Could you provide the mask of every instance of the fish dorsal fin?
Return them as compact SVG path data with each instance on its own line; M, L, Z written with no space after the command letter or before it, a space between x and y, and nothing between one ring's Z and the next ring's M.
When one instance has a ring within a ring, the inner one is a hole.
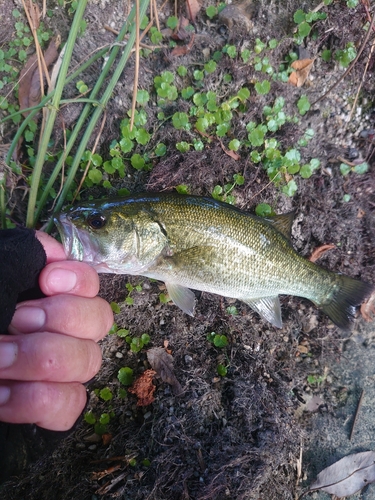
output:
M165 283L169 296L176 306L177 305L183 311L190 316L194 316L195 296L193 292L190 289L177 284Z
M264 297L257 299L239 299L247 304L259 314L262 318L271 323L278 328L282 328L282 324L281 311L280 304L278 296L272 296L268 297Z
M291 235L292 225L294 220L295 212L293 211L287 213L273 216L265 217L266 220L289 240L291 239Z

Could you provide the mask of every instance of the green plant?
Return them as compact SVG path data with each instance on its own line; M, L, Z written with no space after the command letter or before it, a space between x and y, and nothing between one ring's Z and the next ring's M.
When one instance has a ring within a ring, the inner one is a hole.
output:
M174 81L174 76L172 72L168 71L164 71L161 75L154 78L154 84L157 94L159 97L159 106L164 105L168 100L173 101L177 99L178 94L176 86L172 84Z
M244 184L244 177L240 174L233 174L233 182L225 184L224 186L216 185L211 193L213 198L220 201L224 201L231 204L235 204L235 197L230 194L236 186L240 186Z
M212 332L207 335L207 340L215 346L215 347L222 348L226 347L228 344L228 340L226 336L217 334L214 332Z
M348 42L345 47L344 49L336 51L334 56L335 58L339 63L342 68L347 68L349 65L355 58L357 54L355 46L353 42Z
M255 89L258 94L264 95L269 93L271 86L270 82L268 80L264 80L261 82L256 82L255 85Z
M315 11L304 12L302 9L298 9L294 14L293 19L297 26L297 32L295 35L295 40L297 44L301 44L303 42L304 38L310 35L313 25L316 21L323 20L327 18L327 14L323 12Z
M93 412L89 411L84 414L84 420L90 425L94 426L94 432L99 435L102 435L108 432L108 425L110 421L114 416L114 412L106 413L102 413L98 419Z
M160 293L159 295L159 299L160 303L165 304L166 304L171 301L171 300L168 295L164 294L165 293ZM183 194L185 194L184 192Z
M322 376L314 375L308 375L307 380L308 384L313 385L321 385L321 383L325 381L326 377L326 375L320 375Z
M256 215L260 217L265 217L274 215L274 212L269 204L263 203L261 203L256 206L255 211Z
M132 352L137 353L141 351L145 345L147 345L150 341L150 336L147 334L142 334L141 337L136 337L126 336L126 341L129 345Z
M222 364L218 364L217 367L217 372L219 376L224 377L227 375L227 366L226 366Z
M303 115L307 113L309 111L310 107L310 103L307 96L306 95L302 95L304 96L301 96L297 103L297 106L301 115Z
M238 311L236 307L234 306L228 306L226 309L226 311L229 315L234 316L238 315Z
M125 303L128 305L133 305L134 303L134 301L132 297L131 298L131 294L135 289L135 291L140 292L142 291L142 285L138 284L140 285L133 286L131 283L127 283L125 286L128 291L128 295L125 299Z
M211 5L206 8L206 15L211 19L217 15L218 14L218 10L216 6Z
M104 400L104 401L108 401L112 400L113 396L112 391L107 387L102 389L101 389L98 394L100 398Z
M133 381L133 370L129 367L122 367L118 372L118 373L117 377L121 384L127 386L128 386L132 385Z
M359 174L363 174L367 172L369 168L369 166L367 162L361 162L363 163L357 165L351 166L347 164L343 163L340 164L340 171L343 176L347 176L351 172Z

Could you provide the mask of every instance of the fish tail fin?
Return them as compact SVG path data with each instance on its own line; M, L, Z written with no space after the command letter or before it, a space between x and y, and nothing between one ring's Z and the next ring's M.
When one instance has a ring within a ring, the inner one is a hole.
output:
M322 309L337 326L343 329L349 329L352 321L355 315L355 307L361 304L375 289L374 285L357 280L351 278L343 275L336 275L338 287L329 303L322 305Z

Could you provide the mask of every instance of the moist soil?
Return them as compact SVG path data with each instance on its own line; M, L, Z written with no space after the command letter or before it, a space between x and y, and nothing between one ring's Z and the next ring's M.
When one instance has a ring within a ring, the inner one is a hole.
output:
M296 499L323 468L350 453L374 449L374 323L366 322L359 312L351 332L341 332L311 303L300 298L281 296L283 329L275 329L242 303L206 293L197 293L195 316L190 318L171 303L160 302L163 284L140 277L101 275L101 296L120 305L120 312L114 316L118 327L128 329L132 338L147 333L151 341L139 352L133 353L124 338L112 334L102 341L103 365L98 376L87 385L89 400L87 410L97 415L111 413L104 439L93 432L93 427L81 419L70 434L33 459L31 464L0 487L2 499L146 499L153 500L198 499L255 499L267 500ZM291 50L305 51L301 58L317 56L323 49L342 50L349 41L359 50L365 35L367 1L361 1L355 9L348 9L342 0L330 5L328 18L318 24L316 34L298 49L293 40L295 10L316 7L309 2L273 1L236 4L210 22L202 8L195 22L195 39L189 53L173 57L167 41L140 64L139 87L148 90L152 98L144 109L155 124L152 144L166 143L167 154L154 163L151 172L130 171L115 187L127 187L131 192L172 190L179 184L187 185L191 194L210 196L215 186L231 182L234 173L242 173L246 182L232 191L238 207L252 212L258 203L269 203L276 212L296 211L291 242L299 253L307 257L324 244L336 245L322 256L317 263L336 272L375 283L375 210L374 135L374 58L370 52L373 35L349 75L339 82L344 70L334 61L326 63L318 56L306 83L300 89L279 81L272 82L270 94L260 95L253 90L254 69L237 59L222 58L217 71L205 78L203 90L233 96L243 85L251 89L248 108L233 121L233 137L246 138L246 122L261 120L263 106L272 104L277 96L285 97L285 113L298 116L296 101L306 94L311 104L329 92L294 124L286 125L274 135L286 149L293 147L307 128L315 130L314 138L301 151L303 163L318 157L322 166L308 179L297 178L298 192L290 199L268 180L262 165L251 163L248 151L240 151L238 160L228 155L218 140L213 140L201 151L178 152L175 143L192 140L188 131L176 130L168 119L160 126L152 80L164 70L175 71L179 65L201 67L212 54L227 44L253 48L256 39L281 41L270 57L270 63L277 68ZM147 349L165 346L173 357L174 373L183 390L178 396L163 380L155 378L155 401L143 408L132 393L121 399L117 374L123 366L132 368L135 380L148 368ZM86 10L87 29L75 48L74 58L79 61L97 47L114 42L114 35L103 26L120 29L128 6L120 2L91 2ZM131 58L108 106L106 122L97 149L105 157L109 144L119 137L119 123L131 105L135 63ZM65 41L72 18L62 8L48 21ZM340 175L340 163L355 164L366 160L371 168L364 174ZM4 44L11 36L13 1L4 0ZM58 117L67 129L80 111L71 104ZM227 336L228 346L219 349L206 339L211 332ZM180 99L171 103L165 115L189 110L187 102ZM349 436L361 390L365 392L351 441ZM162 28L175 6L165 4L159 15ZM102 400L96 391L108 387L114 393L111 402ZM99 64L84 76L89 87L100 70ZM127 283L142 287L131 292L132 305L126 304ZM354 115L348 119L361 79L363 83ZM22 220L25 208L19 198L14 214ZM233 80L223 88L219 74L231 73ZM16 131L11 127L4 131L3 144L9 142ZM357 498L375 498L375 489L370 487ZM61 128L55 127L55 147L61 146ZM35 433L36 447L50 437ZM218 376L218 364L228 367L226 376ZM313 493L310 498L329 498L322 493ZM180 15L186 15L186 5L179 5ZM237 314L228 314L229 306L236 306ZM66 88L66 97L75 90Z

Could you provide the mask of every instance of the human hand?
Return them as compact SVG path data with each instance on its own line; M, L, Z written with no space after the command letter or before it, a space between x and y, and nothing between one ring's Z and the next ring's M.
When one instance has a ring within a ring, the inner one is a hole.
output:
M40 288L47 297L40 299L19 303L9 328L10 335L0 335L0 421L14 423L34 423L46 429L62 431L72 427L86 404L86 391L83 383L91 379L99 370L101 363L101 351L96 342L105 336L113 324L113 314L108 303L96 296L99 289L99 279L94 269L82 262L67 261L62 245L45 233L37 232L37 236L43 245L47 256L47 265L43 270L39 279Z

